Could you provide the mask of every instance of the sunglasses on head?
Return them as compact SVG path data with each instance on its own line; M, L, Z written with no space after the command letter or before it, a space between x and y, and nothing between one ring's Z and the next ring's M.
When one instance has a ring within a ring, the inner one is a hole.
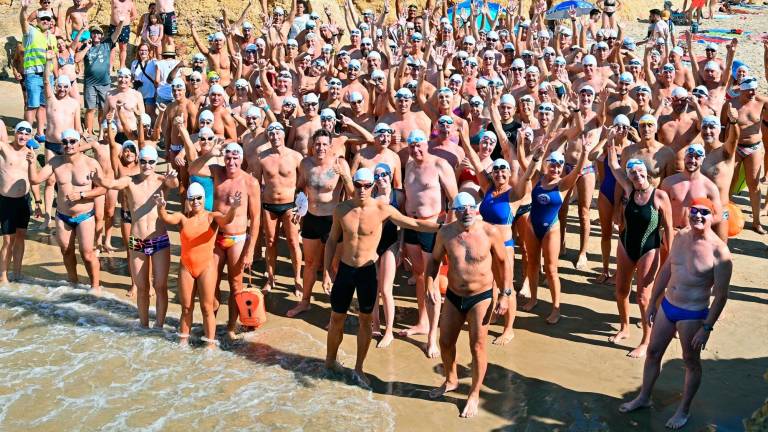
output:
M686 154L698 157L704 157L705 155L706 154L702 151L698 149L690 148L688 148Z
M140 159L139 162L142 165L154 165L156 164L156 160L152 160Z
M394 133L395 132L391 129L381 129L376 132L376 135L390 135Z
M190 197L187 197L188 201L201 201L203 200L203 196L194 196Z
M364 183L354 182L354 187L357 189L369 189L374 185L371 183Z
M690 210L690 215L693 216L700 215L703 217L705 217L713 213L710 209L705 208L691 207Z
M22 127L18 127L20 128L16 129L16 133L23 133L30 134L32 133L32 129L30 128Z
M388 174L390 173L384 172L380 174L374 174L374 179L375 181L381 179L386 178L390 175Z

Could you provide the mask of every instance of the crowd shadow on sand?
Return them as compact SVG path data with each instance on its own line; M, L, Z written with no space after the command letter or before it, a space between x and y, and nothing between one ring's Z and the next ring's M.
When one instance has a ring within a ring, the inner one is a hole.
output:
M618 397L595 392L573 390L552 382L525 376L499 364L490 363L481 397L481 415L487 413L503 419L508 425L495 429L499 431L515 430L536 431L566 430L572 431L660 430L679 402L684 370L681 358L666 361L653 398L654 407L625 415L617 413L618 405L636 395L637 388ZM762 402L768 386L761 376L768 366L768 357L751 359L703 360L704 378L700 392L692 407L693 417L687 430L699 430L709 425L726 431L743 429L742 419L748 417ZM108 326L111 331L168 340L172 339L166 332L139 328L126 322L136 316L135 308L130 304L104 296L96 296L84 291L71 291L56 299L39 299L0 294L0 306L24 310L11 319L18 320L24 315L36 314L49 321L61 322L75 326ZM276 365L292 373L299 384L313 388L316 379L329 379L355 385L355 380L348 370L340 372L325 370L322 359L284 351L259 341L256 334L252 341L247 340L231 345L223 345L224 349L255 363L268 366ZM429 401L448 416L459 416L469 389L470 369L460 364L459 373L461 384L457 390L433 401L427 396L432 387L369 374L374 394ZM584 373L593 374L596 380L600 379L601 371L598 365L584 364ZM112 316L76 307L73 303L85 304L94 308L108 310ZM179 321L169 317L167 324L174 327ZM747 387L726 383L748 383ZM471 420L467 420L466 426L471 427ZM446 404L456 408L445 409ZM439 366L432 371L439 373Z

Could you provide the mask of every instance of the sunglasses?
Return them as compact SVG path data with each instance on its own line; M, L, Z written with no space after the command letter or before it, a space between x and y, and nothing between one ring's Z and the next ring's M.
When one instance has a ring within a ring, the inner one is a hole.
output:
M374 174L374 181L378 181L377 180L386 178L390 175L388 174L390 173L384 172L380 174Z
M195 201L201 201L203 200L203 196L195 196L191 197L188 197L187 200L192 202Z
M30 128L22 127L18 127L20 128L16 129L16 133L23 133L30 134L32 133L32 129Z
M506 170L510 167L504 166L494 166L492 169L493 172L498 172L504 170Z
M700 215L703 217L705 217L713 213L712 212L712 211L708 209L704 208L691 207L690 210L690 215L693 216Z
M479 66L476 63L466 62L465 61L464 65L470 67L474 67L472 68Z
M41 21L52 21L52 18L48 17L42 17L38 19Z
M312 107L317 106L320 104L317 102L306 102L305 105L309 107Z
M360 101L350 101L350 104L353 105L357 105L362 104L363 101L362 100Z
M151 165L149 166L155 165L157 161L155 160L150 160L140 159L139 162L142 165Z
M205 141L210 142L215 140L216 138L215 136L205 137L200 136L199 139L201 141Z
M62 140L62 145L76 145L79 141L80 140L74 139L64 139L66 140Z
M487 41L492 42L498 42L499 39L497 38L486 38Z
M354 187L357 189L370 189L372 186L373 188L373 183L364 183L354 182Z
M452 119L446 119L444 120L440 120L437 122L441 125L451 125L454 123Z
M512 71L517 72L521 72L525 69L524 68L514 67L512 69L511 67Z
M213 124L214 121L213 120L205 119L199 119L199 123L204 124Z
M198 83L202 81L201 79L189 79L190 82L194 82ZM181 87L175 87L178 88L183 88Z

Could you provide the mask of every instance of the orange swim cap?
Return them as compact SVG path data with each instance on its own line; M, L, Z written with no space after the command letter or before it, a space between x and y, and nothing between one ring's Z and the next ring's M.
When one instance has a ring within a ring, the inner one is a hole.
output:
M698 197L692 199L690 205L691 207L696 206L702 206L707 208L713 213L715 213L715 207L713 202L709 199L705 197Z

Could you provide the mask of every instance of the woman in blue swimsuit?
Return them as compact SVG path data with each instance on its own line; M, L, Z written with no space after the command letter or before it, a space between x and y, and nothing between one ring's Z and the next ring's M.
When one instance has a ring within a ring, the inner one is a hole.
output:
M384 224L380 241L376 251L379 256L377 264L378 284L378 295L382 300L384 308L385 330L381 338L377 344L377 348L385 348L390 345L393 339L393 329L395 314L395 305L393 295L393 285L397 267L398 256L402 245L402 234L395 224L388 220ZM374 186L373 195L376 199L385 201L400 211L404 211L403 205L405 201L403 191L392 188L392 169L387 163L378 163L374 169ZM379 334L380 322L377 300L377 308L373 311L372 325L374 335Z
M613 126L608 133L594 149L593 153L603 152L598 158L596 166L602 179L599 189L598 202L598 211L601 233L602 273L597 279L597 283L604 283L613 284L613 277L609 269L609 263L612 252L611 242L615 217L614 212L617 208L614 204L616 191L616 180L609 166L609 160L606 153L603 149L609 144L616 148L617 154L620 154L623 148L631 144L628 138L630 127L629 119L623 113L614 117ZM618 192L621 193L621 187Z
M185 127L181 124L179 131L183 141L190 179L190 183L195 182L199 183L205 189L205 198L204 207L206 211L213 211L214 195L214 184L212 175L209 166L211 164L215 164L220 153L216 146L218 139L214 134L213 130L207 127L202 127L198 134L198 143L193 143ZM174 118L174 125L176 121Z
M649 183L647 167L640 159L631 159L627 161L625 175L618 160L616 147L610 142L607 147L607 157L611 171L628 199L623 214L624 226L619 236L619 243L617 247L616 297L620 320L620 330L608 340L613 343L629 338L629 297L633 275L637 283L637 296L643 332L641 343L626 355L636 358L642 357L646 354L651 332L646 313L655 279L660 267L662 247L669 248L673 242L674 228L672 222L670 199L664 191L655 188ZM662 226L664 239L662 240Z
M531 296L528 302L523 306L523 310L531 311L538 303L537 294L541 257L543 253L545 271L552 298L552 310L546 321L550 324L556 324L560 318L560 283L558 271L558 258L560 250L560 234L558 213L563 203L563 198L575 185L579 175L586 163L587 153L584 149L586 141L582 138L573 143L581 148L580 157L575 168L569 174L562 176L564 168L564 156L558 152L552 152L542 161L546 143L535 149L529 165L534 165L534 169L527 169L525 178L529 188L533 183L534 171L537 178L531 194L532 199L529 221L529 232L527 236L528 265L527 272L529 276ZM526 162L522 157L521 163Z

